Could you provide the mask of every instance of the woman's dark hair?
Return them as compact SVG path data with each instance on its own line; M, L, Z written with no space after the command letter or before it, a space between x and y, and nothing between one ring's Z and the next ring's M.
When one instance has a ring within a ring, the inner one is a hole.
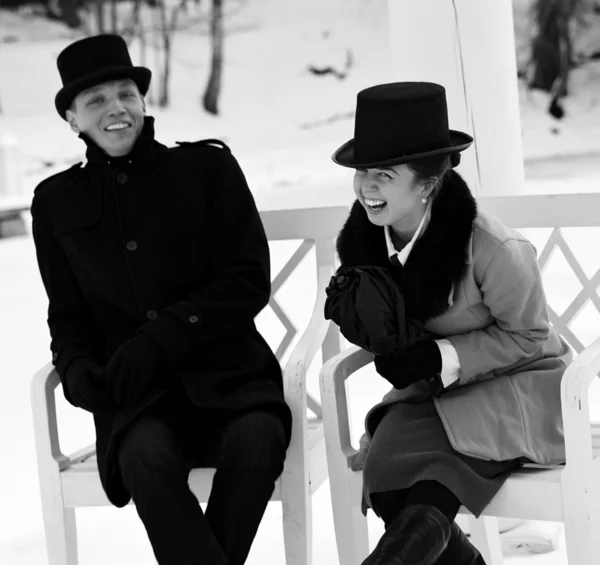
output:
M406 164L407 168L412 171L417 182L426 182L436 177L438 180L431 196L434 198L439 190L445 177L451 169L459 164L460 160L460 154L456 153L450 155L446 154L413 161Z

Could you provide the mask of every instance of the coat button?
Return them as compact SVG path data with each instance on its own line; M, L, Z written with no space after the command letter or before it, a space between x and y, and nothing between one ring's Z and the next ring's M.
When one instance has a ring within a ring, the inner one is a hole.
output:
M189 322L193 324L197 323L198 321L198 317L194 315L193 315L189 317Z
M146 314L146 317L150 320L154 320L158 315L157 311L155 310L148 310Z
M127 181L127 175L124 173L118 173L116 179L119 184L125 184Z
M129 251L134 251L137 249L137 245L136 241L132 240L126 243L126 249Z

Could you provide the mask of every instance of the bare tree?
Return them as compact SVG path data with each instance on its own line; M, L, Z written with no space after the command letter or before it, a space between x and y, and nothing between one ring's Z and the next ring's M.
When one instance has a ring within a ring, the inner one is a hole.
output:
M106 28L105 24L104 11L104 0L94 0L94 6L96 14L97 28L97 34L101 34L105 33Z
M134 0L132 10L123 28L123 35L131 39L135 37L140 41L141 55L141 64L146 65L147 46L152 45L156 59L153 66L154 76L151 89L147 95L148 102L164 108L170 104L170 94L169 85L171 73L173 43L176 30L186 24L190 25L191 21L180 22L180 12L187 12L190 1L199 4L201 0L179 0L177 5L169 9L165 0ZM218 115L218 102L221 90L222 78L224 33L223 16L223 0L212 0L210 15L210 34L211 64L205 91L202 97L202 105L206 111ZM142 9L148 3L152 20L150 27L150 37L142 22Z
M80 6L80 2L77 0L58 0L58 6L61 14L61 18L70 28L79 28L82 23L78 10Z
M551 98L548 111L554 118L561 119L564 115L564 110L559 101L568 94L568 85L569 73L574 64L574 57L572 41L572 28L576 17L581 14L586 0L537 0L533 8L537 29L537 33L533 41L531 63L533 71L528 85L533 88L538 88L551 94Z
M145 35L143 32L141 18L140 9L142 4L142 0L134 0L131 12L122 27L121 31L121 35L128 41L133 38L138 37L141 42Z
M532 47L532 57L531 62L533 71L529 87L541 89L548 92L556 92L559 97L567 94L567 79L573 56L570 26L575 15L581 4L581 0L537 0L533 8L537 31Z
M159 20L157 28L160 33L160 37L162 44L162 51L158 52L159 60L158 64L159 74L159 85L158 102L159 107L167 107L170 101L169 84L171 69L173 35L177 27L178 16L181 10L186 8L186 0L180 0L179 4L173 8L169 14L164 0L159 0L157 3Z
M218 115L218 101L221 89L223 58L223 43L224 34L222 0L213 0L212 4L211 27L211 63L209 79L202 100L203 107L207 112Z
M118 9L117 0L111 0L110 6L111 8L111 29L112 33L117 33L119 32L118 27Z
M2 105L0 101L0 116L3 114Z

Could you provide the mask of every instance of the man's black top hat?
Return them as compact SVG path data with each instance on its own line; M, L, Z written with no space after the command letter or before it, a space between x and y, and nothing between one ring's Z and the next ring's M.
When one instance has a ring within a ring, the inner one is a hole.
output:
M133 66L126 43L121 36L108 34L89 37L72 43L59 54L57 64L63 87L57 94L55 100L56 109L63 119L66 119L66 111L70 106L73 100L79 93L88 88L107 81L129 78L136 83L142 95L147 93L151 78L151 71L144 67Z
M374 86L361 91L357 96L354 138L342 145L332 156L333 161L340 165L353 168L370 168L397 165L429 157L460 152L473 143L473 138L465 133L449 129L445 89L441 85L425 82L400 82Z

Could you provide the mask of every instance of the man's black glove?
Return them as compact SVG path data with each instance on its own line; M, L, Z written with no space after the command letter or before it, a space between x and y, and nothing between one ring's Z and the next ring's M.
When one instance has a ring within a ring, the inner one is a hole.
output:
M66 397L74 405L93 413L106 412L114 411L116 407L107 386L105 376L105 370L94 361L88 358L77 358L69 363L64 378Z
M118 348L107 365L107 381L109 389L115 402L121 405L138 403L161 378L165 377L164 373L169 370L169 360L167 354L158 343L145 333L138 333Z
M423 340L415 342L412 346L407 348L398 356L376 356L374 361L377 372L388 381L397 389L402 389L417 381L424 380L429 384L432 394L437 394L444 388L440 375L442 368L442 359L439 347L433 340Z

